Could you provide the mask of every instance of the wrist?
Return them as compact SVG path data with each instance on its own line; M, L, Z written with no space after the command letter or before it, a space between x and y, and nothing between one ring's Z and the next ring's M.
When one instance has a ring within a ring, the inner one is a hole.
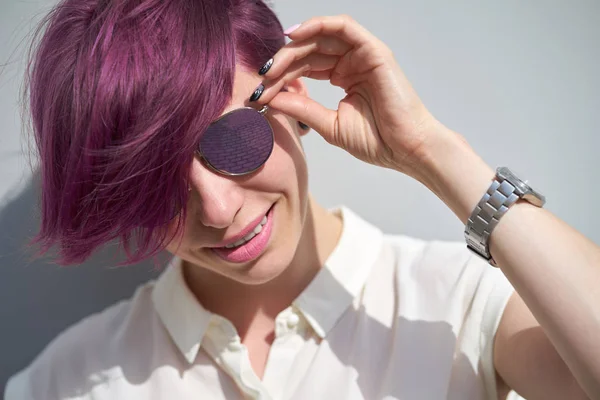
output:
M419 172L416 178L428 188L450 208L465 225L475 207L489 187L495 175L495 171L478 155L461 135L443 126L439 126L436 131L431 133L429 141L423 148L419 157Z

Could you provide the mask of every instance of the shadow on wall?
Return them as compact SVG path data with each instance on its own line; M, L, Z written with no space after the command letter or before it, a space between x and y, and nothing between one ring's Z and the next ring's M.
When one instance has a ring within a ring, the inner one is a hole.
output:
M115 245L102 249L83 264L77 266L61 267L47 259L29 261L32 253L25 245L37 232L39 225L38 194L38 178L34 177L20 194L0 209L0 320L2 324L0 331L0 393L3 393L9 377L29 364L51 340L66 328L92 313L100 311L118 301L131 297L137 286L157 277L160 272L153 269L154 265L150 260L131 266L114 268L115 260L123 260ZM160 259L168 262L169 254L165 252Z

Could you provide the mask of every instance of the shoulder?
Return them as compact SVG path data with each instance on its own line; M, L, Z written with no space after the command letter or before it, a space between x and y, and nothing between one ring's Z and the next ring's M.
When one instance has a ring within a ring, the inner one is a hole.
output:
M487 393L495 392L495 372L493 362L493 343L502 316L514 289L500 269L492 267L488 262L470 251L463 242L457 241L425 240L399 235L384 235L384 252L388 254L389 270L393 272L394 307L395 317L402 320L435 322L439 331L445 333L453 353L477 370ZM439 334L421 331L420 337L440 339Z
M140 332L149 332L155 323L151 299L151 293L154 280L138 287L132 297L114 304L101 311L88 316L64 330L50 342L28 366L11 377L6 386L5 400L22 399L87 399L86 394L92 391L95 386L119 377L120 360L124 359L134 349L128 349L132 336L139 336Z
M502 311L513 289L508 280L500 270L491 266L484 260L467 249L465 244L459 241L427 240L401 235L384 235L383 248L375 271L381 276L377 280L383 284L385 277L392 282L398 305L397 311L405 311L427 318L447 320L456 318L456 324L464 320L464 316L475 313L498 316Z
M384 243L394 249L394 251L403 257L402 263L407 267L434 268L439 268L443 266L449 266L452 268L462 265L470 258L471 254L464 243L457 241L429 240L403 235L396 235L384 234Z
M461 281L472 283L488 276L494 279L505 279L500 270L491 266L484 260L470 251L464 242L444 240L428 240L402 235L384 235L384 245L393 255L393 261L396 272L401 280L409 279L415 283L420 283L452 286Z

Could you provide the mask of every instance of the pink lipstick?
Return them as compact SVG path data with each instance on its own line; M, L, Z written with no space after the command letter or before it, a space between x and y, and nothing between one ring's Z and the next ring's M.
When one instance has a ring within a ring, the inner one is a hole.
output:
M272 206L266 216L267 220L258 234L257 234L248 241L238 246L232 248L220 247L210 248L213 252L226 261L234 263L243 263L248 262L256 258L263 253L267 246L270 238L272 229L274 212L274 206Z

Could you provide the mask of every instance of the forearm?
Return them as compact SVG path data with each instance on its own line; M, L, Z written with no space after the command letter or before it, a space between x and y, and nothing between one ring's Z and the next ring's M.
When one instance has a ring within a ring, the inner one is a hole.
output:
M520 200L512 206L500 220L490 237L490 252L497 263L523 299L583 388L593 398L600 398L600 248L588 239L547 210ZM436 140L429 143L418 179L438 196L464 224L494 178L495 171L486 164L459 135L449 131L435 136Z

